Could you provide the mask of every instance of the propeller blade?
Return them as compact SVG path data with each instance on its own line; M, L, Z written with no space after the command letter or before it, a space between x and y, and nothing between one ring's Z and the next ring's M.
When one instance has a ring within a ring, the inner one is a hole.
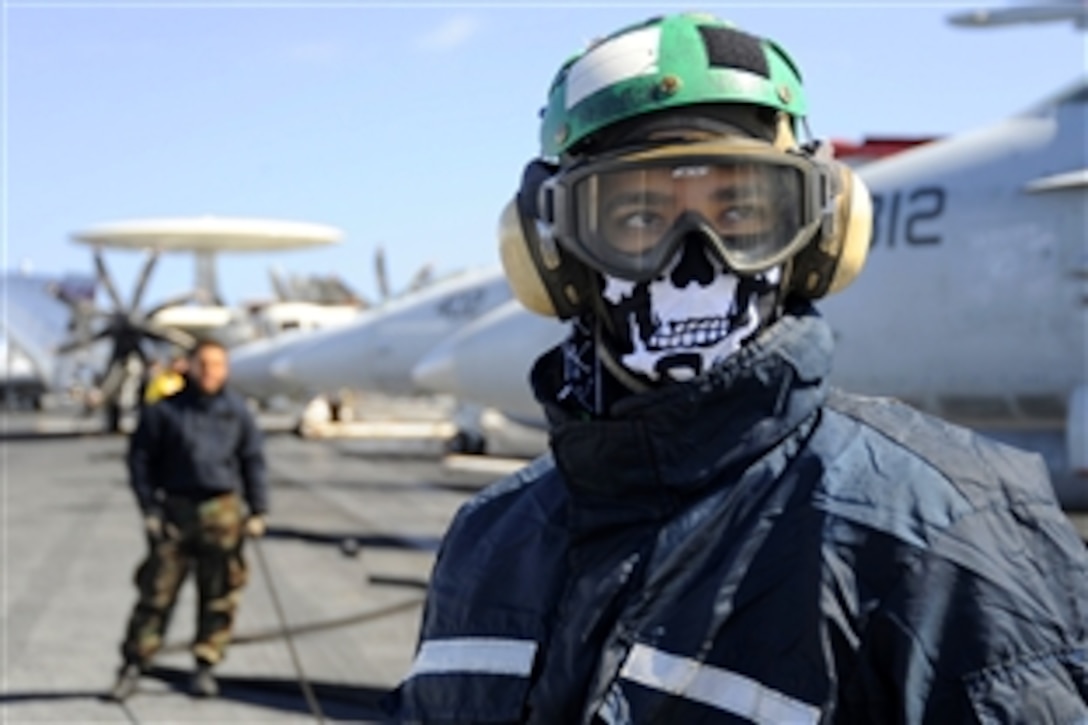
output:
M89 298L75 293L60 283L54 282L50 282L45 289L51 296L71 309L74 310L93 308L93 297Z
M107 320L112 321L115 314L95 309L91 309L86 311L78 310L73 312L68 321L67 325L67 329L74 337L85 338L91 334L91 324L96 321Z
M146 254L145 260L137 281L128 310L130 314L137 313L152 272L160 256L160 251L157 249L149 249Z
M374 260L376 277L379 294L379 299L383 301L389 298L390 292L385 254L382 246L377 246Z
M142 340L135 345L133 352L139 359L141 364L144 368L148 367L150 360L148 353L144 346L144 341Z
M46 287L47 292L56 299L71 308L76 307L83 301L72 296L60 283L51 282Z
M305 281L296 273L292 273L289 278L289 284L291 297L291 301L301 301L305 299L307 293Z
M81 319L89 322L95 320L111 320L115 318L115 313L113 313L98 309L91 309L83 314Z
M162 327L154 325L147 325L142 328L142 332L145 337L155 340L172 344L185 350L190 350L196 341L194 337L188 333L176 328Z
M108 327L88 337L70 340L60 344L54 349L54 353L59 355L69 353L89 346L112 335L112 332Z
M283 277L281 270L276 266L271 266L268 270L269 279L275 296L278 301L284 302L291 301L291 296L289 288Z
M95 247L93 255L98 278L102 284L114 305L115 309L120 310L124 310L124 305L113 282L105 263L100 247Z
M121 359L114 359L111 362L98 388L102 404L115 401L119 395L126 380L128 374L127 369L127 360Z
M205 291L198 289L171 297L164 300L151 308L145 313L144 317L148 319L152 318L157 314L170 307L182 305L192 301L204 303L208 300Z

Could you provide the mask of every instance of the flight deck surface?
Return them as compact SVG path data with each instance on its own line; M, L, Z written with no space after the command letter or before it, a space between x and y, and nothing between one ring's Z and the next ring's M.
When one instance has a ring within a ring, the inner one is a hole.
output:
M316 722L303 692L272 596L279 598L299 662L327 722L383 722L378 699L406 673L412 659L425 585L437 544L457 506L496 474L447 472L434 442L334 440L303 440L289 433L269 433L266 444L273 507L267 536L259 542L269 578L251 541L247 543L249 575L235 630L236 640L217 672L221 691L217 698L196 700L186 691L193 661L187 647L195 626L195 592L191 579L183 588L163 650L133 696L122 705L101 699L113 682L120 659L118 648L136 591L131 578L145 550L140 519L124 473L125 436L81 435L62 421L5 413L0 441L2 605L0 723L135 723Z

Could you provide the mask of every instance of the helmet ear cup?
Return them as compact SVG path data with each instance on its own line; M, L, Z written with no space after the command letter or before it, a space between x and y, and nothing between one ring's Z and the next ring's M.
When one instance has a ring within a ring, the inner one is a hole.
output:
M824 221L816 235L793 259L789 285L792 293L808 299L816 299L842 290L856 278L864 265L870 245L872 229L872 203L869 191L863 180L846 165L835 161L818 161L825 166L830 181L833 201Z
M558 316L553 299L539 271L539 266L530 252L530 243L522 228L522 217L518 210L517 197L506 204L501 212L498 231L500 256L506 277L516 298L529 310L538 314L551 317Z
M515 196L504 208L500 217L499 232L500 254L505 273L515 296L525 307L538 314L568 319L577 315L584 307L590 272L582 263L566 253L551 235L547 225L542 222L538 210L538 196L541 185L557 171L557 167L535 159L527 165L523 173L521 186Z

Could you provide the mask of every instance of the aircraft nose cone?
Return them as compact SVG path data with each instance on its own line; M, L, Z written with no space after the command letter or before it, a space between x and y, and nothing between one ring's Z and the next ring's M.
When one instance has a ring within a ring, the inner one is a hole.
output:
M421 359L412 369L412 378L417 386L434 392L456 394L458 379L456 361L451 349L446 345L439 345Z

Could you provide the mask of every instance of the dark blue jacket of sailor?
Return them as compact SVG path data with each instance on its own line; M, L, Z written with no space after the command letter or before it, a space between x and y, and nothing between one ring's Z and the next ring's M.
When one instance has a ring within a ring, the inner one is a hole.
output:
M552 413L551 453L484 491L461 508L445 538L432 576L414 666L389 701L400 721L447 723L1088 723L1088 557L1083 544L1057 505L1042 461L927 416L894 401L846 395L827 386L833 340L824 320L805 309L781 318L737 354L696 379L633 396L609 419L587 421ZM559 364L554 349L539 360L533 376L538 396L547 403Z

